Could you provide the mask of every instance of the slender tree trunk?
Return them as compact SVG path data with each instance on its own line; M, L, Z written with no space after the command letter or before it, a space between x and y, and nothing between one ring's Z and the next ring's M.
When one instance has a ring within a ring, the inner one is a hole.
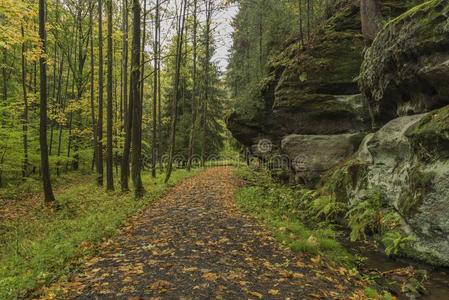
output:
M107 191L114 191L113 170L113 53L112 28L113 30L112 21L112 0L108 0L107 4L108 22L107 53L108 51L107 76L107 175Z
M123 0L123 21L124 25L123 44L123 80L124 102L124 118L125 140L122 158L121 167L121 188L122 192L128 191L129 165L130 148L131 140L131 134L132 118L129 117L130 113L132 110L132 102L131 98L129 99L130 103L128 110L128 36L129 36L128 32L129 28L128 23L128 17L129 13L128 8L128 0Z
M64 97L61 101L61 105L62 113L65 113L65 106L67 101L68 95L68 89L70 78L70 70L71 69L67 68L66 82L65 87ZM62 150L62 143L63 125L61 124L59 124L59 128L58 145L58 149L57 153L58 157L61 156Z
M142 107L143 107L144 93L144 81L145 75L144 77L145 71L145 54L146 34L146 18L147 14L146 11L146 7L147 1L145 0L143 2L143 25L142 34L141 55L141 62L140 83L140 102L142 103Z
M179 86L180 84L182 53L184 30L187 1L183 1L181 7L180 15L178 19L177 41L176 62L176 71L173 88L175 95L173 99L171 123L170 142L169 158L165 182L166 183L168 182L171 176L173 165L173 160L175 151L176 141L177 110L178 106L178 101L180 97L180 90Z
M205 44L206 50L204 75L205 83L205 96L203 101L202 110L202 131L203 135L202 139L201 160L201 164L203 168L205 165L206 141L207 135L206 130L207 132L207 106L209 99L209 76L210 54L210 32L212 12L212 1L210 0L208 2L208 6L206 9L206 40Z
M94 43L93 20L93 14L94 4L92 0L89 0L89 20L90 42L90 95L91 117L91 121L93 137L93 160L95 163L98 153L98 142L96 126L97 122L95 116L95 63L94 52ZM98 165L95 166L98 167ZM98 174L98 169L97 172Z
M24 106L23 115L23 145L24 154L22 170L22 177L28 177L28 163L29 165L28 156L28 101L26 83L26 59L25 55L26 51L26 47L25 42L22 42L22 86ZM25 38L24 32L24 28L22 24L21 29L22 38Z
M158 61L157 88L158 116L158 126L157 124L158 132L158 137L159 147L158 151L159 161L160 170L162 171L164 167L163 166L162 155L163 151L162 136L162 108L161 101L162 103L161 90L161 52L159 48L158 55ZM160 48L161 46L161 31L160 20L159 18L158 37L158 42Z
M139 81L140 77L140 46L141 38L140 25L141 9L139 0L133 0L133 31L132 54L132 81L131 79L133 104L132 115L133 122L132 131L132 162L131 173L136 197L141 197L145 193L143 186L141 176L142 161L141 156L141 146L142 124L142 115L141 111L142 107L140 99Z
M300 40L301 46L304 47L304 39L303 22L303 17L302 4L302 0L298 0L299 16L299 22Z
M98 33L99 43L98 80L98 87L99 91L98 100L98 118L97 133L98 141L97 170L97 184L102 187L103 184L103 176L104 172L103 163L103 88L104 90L103 81L103 31L102 24L103 20L102 15L102 0L98 0Z
M50 203L55 201L55 199L52 188L50 176L47 139L47 63L45 53L46 55L46 39L45 16L45 0L39 0L39 36L42 43L42 54L39 60L40 70L40 137L41 169L45 202Z
M7 57L7 49L5 48L3 48L3 65L2 69L3 85L3 101L6 102L8 97L8 83L7 66L7 62L8 64Z
M307 38L308 42L310 42L310 38L311 24L310 20L311 18L310 19L311 12L311 8L310 3L311 5L310 1L312 0L307 0Z
M259 78L263 76L263 30L264 4L265 4L264 0L262 0L262 6L259 11L260 12L259 17L259 46L258 44L259 52L259 72L258 74ZM208 30L208 32L210 31L210 27ZM211 27L210 26L210 25L207 26Z
M196 102L197 86L197 31L197 0L194 0L193 31L193 78L192 101L192 121L190 135L188 153L187 171L191 170L192 163L193 151L195 145L195 141L197 112Z
M153 104L152 121L153 125L152 132L152 177L155 178L156 176L156 170L158 151L157 128L157 112L158 90L158 71L159 73L158 66L159 40L158 36L159 32L159 0L156 0L156 13L155 17L154 40L154 64L153 69L154 67L153 88Z

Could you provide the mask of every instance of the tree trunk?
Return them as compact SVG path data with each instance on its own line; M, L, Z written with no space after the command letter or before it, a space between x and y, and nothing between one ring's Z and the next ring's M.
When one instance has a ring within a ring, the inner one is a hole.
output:
M124 118L125 136L125 140L122 158L121 167L121 191L125 192L129 190L128 184L129 172L129 162L130 152L131 138L132 122L132 118L130 118L132 112L133 106L132 96L130 96L129 101L129 109L128 106L128 36L129 36L128 32L129 28L128 23L128 0L124 0L123 5L124 14L123 17L124 26L123 45L123 80L124 88L123 86L124 94Z
M23 127L23 146L24 154L22 170L22 177L28 177L28 163L29 165L28 157L28 102L26 82L26 56L25 58L26 51L26 47L25 42L22 42L22 81L23 100L24 102L23 118L22 123L23 121L22 129ZM22 38L24 38L24 29L22 24L21 30Z
M207 135L206 130L207 132L207 106L209 99L209 75L210 53L210 31L212 12L212 1L210 0L208 6L206 9L206 41L205 45L206 49L205 66L204 76L205 80L205 96L203 101L202 110L202 120L203 124L202 129L203 136L202 140L201 159L201 166L204 167L205 165L206 141Z
M302 0L298 0L299 18L299 22L300 40L301 46L304 47L304 38L303 23L303 19L302 4Z
M90 95L91 117L91 121L93 137L93 160L95 163L98 153L98 149L97 151L98 143L97 132L96 128L95 107L95 94L94 90L95 72L94 46L93 18L93 14L94 4L92 0L89 0L89 20L90 42ZM98 169L97 172L98 174Z
M155 28L154 31L154 64L153 69L154 67L153 73L154 71L153 78L153 98L152 127L152 177L155 178L156 176L156 170L158 151L157 128L157 112L158 90L158 71L159 73L158 66L159 40L158 36L159 32L159 0L156 0Z
M158 96L157 95L158 107L158 135L159 147L158 151L159 161L159 165L162 172L163 168L162 154L164 151L163 152L162 137L162 120L161 89L161 52L163 51L158 51L158 67L157 82L158 82L157 86L157 90ZM161 30L160 21L159 19L158 38L158 42L160 48L161 46Z
M112 28L113 30L112 21L112 0L108 0L107 5L108 20L107 53L107 61L108 59L107 68L107 156L106 160L107 164L106 170L107 190L112 192L114 189L113 172L113 53Z
M197 24L198 26L197 19L197 0L194 0L193 31L193 77L192 100L192 121L189 142L188 155L187 170L190 171L192 166L193 149L194 149L195 142L197 111L196 103L197 83L196 81L197 79Z
M98 87L99 91L98 100L98 120L97 133L98 141L97 170L97 184L102 187L103 183L103 173L104 175L103 166L103 88L104 90L103 83L103 33L102 24L103 20L102 15L102 0L98 0L98 25L99 51L98 58L99 56L98 66Z
M41 164L41 169L45 202L50 203L54 202L55 198L53 193L50 176L47 139L47 63L45 53L46 55L46 39L45 16L45 0L39 0L39 36L42 43L42 54L39 60L40 70L40 134L39 138L40 142Z
M142 107L140 99L139 81L140 79L140 51L141 33L140 24L141 10L139 0L133 0L133 31L132 54L132 81L131 79L133 104L132 113L133 124L132 129L132 160L131 173L136 197L142 197L145 192L143 186L141 176L142 161L141 156L141 146L142 124Z
M360 8L361 12L362 32L364 37L367 44L371 44L377 34L380 30L382 26L382 14L378 0L361 0Z
M3 101L6 102L8 97L8 84L7 65L7 49L5 48L3 48L3 65L2 69L3 85Z
M175 151L176 141L177 110L178 105L178 101L180 97L180 90L179 85L180 81L181 71L182 50L184 30L185 18L186 13L187 1L183 1L181 6L181 10L180 15L178 19L177 41L176 62L176 70L173 88L175 96L174 96L172 108L171 126L169 156L167 171L165 181L166 184L171 176L173 165L173 160Z
M147 14L146 11L146 7L147 1L145 0L143 2L143 11L142 9L143 17L143 25L142 34L141 55L141 62L140 83L140 101L143 108L144 90L144 81L145 75L144 77L145 69L145 54L146 34L146 18Z
M310 26L311 28L310 17L311 12L310 1L312 0L307 0L307 41L310 42L310 33L311 29Z

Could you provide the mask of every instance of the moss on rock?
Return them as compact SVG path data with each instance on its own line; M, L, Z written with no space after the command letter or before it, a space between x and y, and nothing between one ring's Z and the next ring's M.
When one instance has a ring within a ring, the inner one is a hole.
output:
M413 126L407 130L406 135L410 140L414 149L417 154L419 159L424 162L431 161L441 160L449 158L449 105L438 110L429 113Z
M364 61L362 65L360 85L368 101L373 117L379 126L398 116L422 113L449 104L449 83L446 79L449 74L449 67L446 63L449 49L449 3L445 0L431 0L412 8L403 14L387 23L382 31L378 34L371 47L366 52Z

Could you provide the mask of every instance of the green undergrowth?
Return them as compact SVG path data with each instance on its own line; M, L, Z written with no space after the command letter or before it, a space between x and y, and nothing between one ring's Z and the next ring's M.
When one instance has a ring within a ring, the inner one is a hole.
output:
M50 283L65 274L75 271L86 256L94 254L96 245L114 235L125 221L130 217L139 214L148 204L164 194L168 188L183 179L198 173L197 169L190 173L184 170L177 170L173 174L169 183L164 185L164 175L159 175L156 180L147 174L144 175L144 183L147 193L143 199L135 199L132 193L125 194L118 192L108 193L96 186L93 179L85 182L71 185L63 189L56 195L60 210L54 211L42 205L34 208L24 216L6 220L0 219L0 299L12 299L24 297L29 292L39 287Z
M240 178L244 179L246 183L244 187L238 190L236 194L236 201L243 210L255 216L269 226L276 238L295 252L300 252L307 253L311 255L322 255L337 263L351 266L355 264L355 259L337 240L338 234L330 223L325 221L316 221L319 219L314 217L322 213L326 208L320 205L313 206L314 200L318 199L316 193L312 191L303 189L294 189L276 182L272 178L267 171L263 170L254 171L248 168L239 168L237 172Z

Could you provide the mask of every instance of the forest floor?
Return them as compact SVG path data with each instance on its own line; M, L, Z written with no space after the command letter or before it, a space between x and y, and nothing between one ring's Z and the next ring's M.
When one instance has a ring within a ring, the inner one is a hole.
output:
M362 297L365 283L348 273L346 269L317 256L295 253L278 243L267 228L252 217L242 213L235 202L235 192L242 184L231 167L209 168L196 176L186 179L172 189L163 197L149 205L145 211L126 226L119 235L107 241L99 254L85 262L81 272L66 281L58 282L46 289L44 298L77 298L81 299L106 298L145 299L289 299L358 299Z

